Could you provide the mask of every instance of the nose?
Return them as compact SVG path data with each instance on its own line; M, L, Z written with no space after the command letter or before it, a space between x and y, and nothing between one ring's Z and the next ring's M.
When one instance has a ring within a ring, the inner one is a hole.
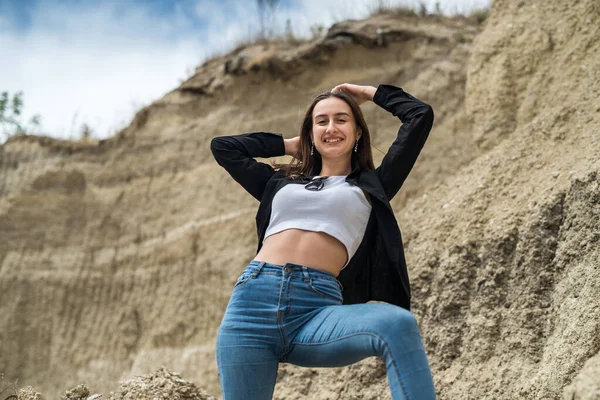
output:
M335 130L335 125L334 121L330 121L327 126L326 131L327 133L331 132Z

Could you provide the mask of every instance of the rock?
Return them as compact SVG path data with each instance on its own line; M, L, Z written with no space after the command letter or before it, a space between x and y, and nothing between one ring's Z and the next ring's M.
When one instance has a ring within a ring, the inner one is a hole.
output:
M30 386L26 386L18 390L18 392L17 396L18 400L41 400L42 398L40 393Z
M203 389L199 388L192 383L186 381L178 374L167 370L163 367L154 373L136 377L128 380L121 383L118 391L111 393L108 399L113 400L145 399L170 400L217 400Z
M67 391L61 398L63 400L85 400L90 395L90 391L89 390L85 385L81 384Z

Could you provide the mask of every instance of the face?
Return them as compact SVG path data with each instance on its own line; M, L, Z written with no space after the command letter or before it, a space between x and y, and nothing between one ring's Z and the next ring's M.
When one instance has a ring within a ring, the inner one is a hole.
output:
M350 158L356 142L357 136L357 132L355 120L350 107L346 102L336 97L330 97L320 101L315 106L312 115L312 137L316 150L320 153L323 158L332 158L345 157Z

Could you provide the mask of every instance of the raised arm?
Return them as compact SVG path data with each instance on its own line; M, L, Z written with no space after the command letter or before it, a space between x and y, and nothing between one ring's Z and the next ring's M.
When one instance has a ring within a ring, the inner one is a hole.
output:
M400 119L402 123L396 138L388 150L380 165L375 171L383 186L389 201L393 198L401 187L409 174L425 142L433 125L434 115L432 108L428 105L417 99L400 88L390 85L380 85L373 98L374 102Z
M370 86L364 86L345 83L335 87L333 90L340 90L350 94L359 105L367 101L372 101L397 117L403 122L398 132L397 137L382 160L381 165L374 170L382 184L389 201L394 197L404 182L412 168L427 138L432 126L434 117L432 108L401 89L391 85L381 85L377 88Z
M236 181L257 200L261 200L267 183L275 172L271 165L254 160L254 157L267 158L285 155L288 145L280 134L261 132L253 132L239 135L216 137L211 140L211 150L218 164L224 168L232 177Z

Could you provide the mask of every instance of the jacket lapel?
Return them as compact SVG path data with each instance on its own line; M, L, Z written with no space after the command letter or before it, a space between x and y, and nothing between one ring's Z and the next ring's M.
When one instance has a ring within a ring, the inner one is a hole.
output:
M353 170L347 179L348 182L352 182L369 193L373 197L385 205L388 209L393 215L393 211L386 197L385 192L380 182L372 170L365 169L361 171L359 170Z

